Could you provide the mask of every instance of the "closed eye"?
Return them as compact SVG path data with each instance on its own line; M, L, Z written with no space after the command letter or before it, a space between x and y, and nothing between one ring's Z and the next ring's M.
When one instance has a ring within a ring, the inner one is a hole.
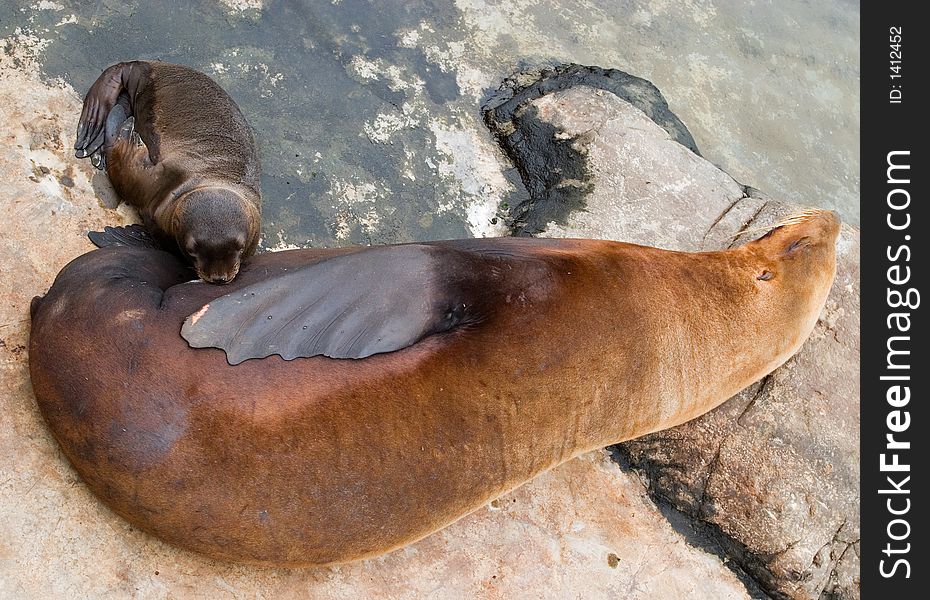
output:
M784 253L786 254L791 252L795 250L800 247L808 245L810 238L806 236L796 240L789 245L786 249Z

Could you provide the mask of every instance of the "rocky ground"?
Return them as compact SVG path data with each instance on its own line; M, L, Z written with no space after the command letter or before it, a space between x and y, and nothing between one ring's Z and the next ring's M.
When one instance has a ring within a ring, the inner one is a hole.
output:
M130 528L93 499L58 452L35 407L27 374L28 304L70 259L90 249L86 230L135 220L131 211L117 205L103 177L69 151L83 92L104 64L129 56L157 57L197 65L230 89L256 127L264 158L267 211L263 247L372 243L517 232L618 239L687 250L714 249L740 242L738 231L771 223L791 208L744 183L796 202L839 207L853 223L858 217L857 75L854 47L857 6L797 7L814 13L801 20L765 6L690 1L677 8L658 1L631 4L618 16L598 2L460 2L446 13L408 2L403 10L344 0L296 13L283 2L199 2L165 16L145 3L83 5L53 2L0 7L0 170L5 184L0 195L0 452L12 459L0 464L0 597L400 597L616 597L633 598L858 597L858 230L844 227L837 282L811 341L786 366L698 421L565 464L431 537L380 559L330 569L282 570L226 565L176 550ZM659 84L665 98L648 82L616 72L564 68L544 73L532 66L567 61L619 66ZM809 48L796 41L821 29L832 32ZM714 36L677 36L686 26ZM496 89L522 62L528 69ZM552 157L548 169L532 166L542 156Z

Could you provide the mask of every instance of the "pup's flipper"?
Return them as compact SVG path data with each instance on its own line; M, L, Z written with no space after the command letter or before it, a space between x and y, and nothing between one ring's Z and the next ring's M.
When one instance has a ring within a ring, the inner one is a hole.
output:
M115 227L106 226L102 232L96 231L87 232L88 238L99 248L115 246L126 246L155 249L160 249L160 246L141 224L132 224L127 226Z
M112 118L117 128L128 117L133 115L132 108L132 100L147 80L148 71L143 63L133 62L116 64L104 70L92 86L85 97L76 133L75 154L78 158L92 157L106 144L108 132L113 131L111 124L111 113L118 104L122 105L122 113L117 112Z

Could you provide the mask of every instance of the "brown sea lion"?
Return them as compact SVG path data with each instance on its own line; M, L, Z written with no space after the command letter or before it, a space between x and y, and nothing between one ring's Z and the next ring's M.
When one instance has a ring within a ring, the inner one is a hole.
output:
M834 212L810 211L741 247L719 252L681 253L608 241L499 238L342 250L311 249L258 255L228 288L185 282L184 265L167 253L131 247L104 248L79 257L62 270L47 295L34 303L29 368L39 407L66 456L99 498L128 521L175 545L223 559L285 565L323 565L374 556L418 540L575 455L679 424L703 414L782 364L799 349L817 321L833 279L839 220ZM334 279L343 284L327 295L304 283ZM192 349L179 332L193 340L225 347L233 366L222 349ZM218 313L226 328L218 332L210 314ZM321 355L369 357L334 360Z
M160 62L133 61L112 65L101 74L85 97L75 145L77 157L91 157L95 165L103 166L119 197L138 209L145 225L163 247L177 250L189 257L199 277L211 283L227 283L235 277L243 259L253 254L259 241L261 222L260 165L251 129L231 97L209 77L188 67Z

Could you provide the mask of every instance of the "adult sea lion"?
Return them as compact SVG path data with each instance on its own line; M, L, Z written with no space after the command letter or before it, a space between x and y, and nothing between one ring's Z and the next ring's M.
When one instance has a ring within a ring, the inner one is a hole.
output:
M188 67L161 62L134 61L119 63L104 70L86 95L74 145L78 158L91 157L95 165L103 167L121 198L138 209L145 225L164 249L176 249L191 259L198 276L211 283L227 283L236 276L242 260L253 254L259 241L261 222L260 165L251 129L231 97L209 77Z
M285 565L325 565L377 555L421 539L548 469L582 453L682 423L709 410L781 365L798 350L816 323L834 276L839 217L828 211L808 211L744 246L720 252L682 253L607 241L499 238L342 250L311 249L258 255L228 288L186 282L184 266L167 252L130 247L103 248L81 256L64 268L45 297L34 301L30 353L31 377L40 408L66 456L101 500L133 524L173 544L218 558ZM225 348L192 349L179 332L192 340ZM341 281L327 296L308 281L328 286ZM226 329L217 330L210 314L218 314ZM340 361L322 355L368 357Z

